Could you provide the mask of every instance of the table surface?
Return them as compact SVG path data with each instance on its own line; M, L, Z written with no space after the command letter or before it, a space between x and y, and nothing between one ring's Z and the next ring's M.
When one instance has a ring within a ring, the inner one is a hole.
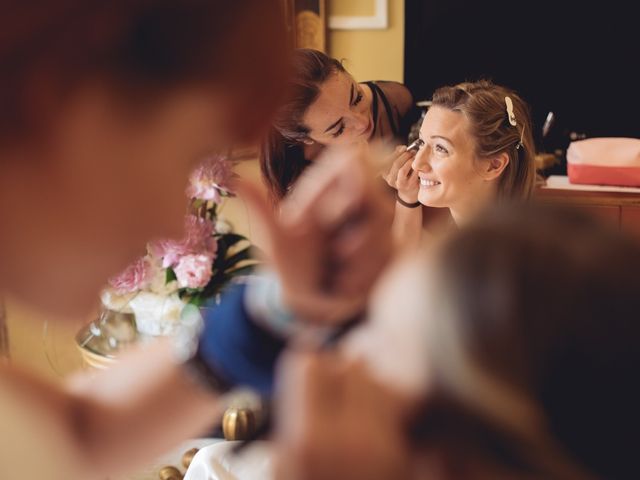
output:
M568 176L551 175L553 176L547 177L546 184L543 188L550 189L556 189L580 191L597 192L628 193L636 194L640 193L640 188L598 185L574 184L570 183Z

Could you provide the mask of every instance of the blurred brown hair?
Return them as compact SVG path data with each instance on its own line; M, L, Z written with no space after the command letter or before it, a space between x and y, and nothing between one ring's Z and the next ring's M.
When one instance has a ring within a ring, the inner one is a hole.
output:
M33 133L47 125L48 117L63 98L86 80L108 81L133 103L152 99L172 89L195 84L225 85L238 104L236 126L248 132L263 124L278 98L281 81L285 73L284 59L285 35L280 2L275 0L122 0L111 2L88 0L40 0L34 1L8 0L3 3L0 18L0 144Z
M475 140L477 158L486 158L505 152L509 155L509 162L498 183L498 197L510 199L526 198L531 195L535 182L535 146L532 133L532 124L528 106L514 91L485 80L470 82L439 88L434 94L432 99L433 105L460 112L466 116L470 123L471 133ZM512 126L508 119L505 101L507 95L512 99L517 126Z
M441 314L434 322L435 333L429 348L441 395L428 415L441 425L435 430L431 421L431 438L436 430L459 445L467 435L488 439L474 444L494 454L507 451L543 478L590 478L629 479L637 477L636 447L640 421L640 390L635 379L640 361L638 313L640 309L640 245L616 231L605 228L594 220L572 210L536 206L501 207L458 232L444 246L437 260L438 305L432 308ZM457 423L457 435L451 432L451 424L444 419L461 416L477 420ZM496 438L490 432L502 432ZM505 441L488 441L500 437Z
M286 195L288 188L292 185L309 163L305 158L302 142L308 138L309 128L303 124L303 117L307 109L318 98L320 86L333 73L346 71L340 62L319 51L308 49L298 49L293 52L290 78L287 83L286 96L278 108L273 123L273 127L263 144L260 156L260 163L263 176L274 198L279 199Z

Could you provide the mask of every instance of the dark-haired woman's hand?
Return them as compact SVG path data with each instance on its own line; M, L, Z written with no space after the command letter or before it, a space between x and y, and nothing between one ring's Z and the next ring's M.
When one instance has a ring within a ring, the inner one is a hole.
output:
M412 168L413 157L408 161L399 169L397 174L396 183L397 194L400 199L407 203L414 203L418 201L418 197L420 185L417 171Z
M388 169L382 176L389 186L397 190L399 198L408 203L413 203L417 202L419 190L419 180L416 172L412 168L412 163L416 153L412 150L407 150L406 146L401 145L396 148L386 164L391 165Z

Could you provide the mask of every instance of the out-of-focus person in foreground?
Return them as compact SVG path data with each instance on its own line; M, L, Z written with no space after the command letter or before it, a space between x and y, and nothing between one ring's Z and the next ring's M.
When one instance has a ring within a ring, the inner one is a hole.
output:
M183 215L183 196L189 170L207 154L259 136L268 122L286 73L286 50L279 2L270 0L213 0L96 2L64 0L54 2L41 0L36 2L4 1L0 18L0 291L16 296L58 317L76 318L88 312L104 280L128 263L151 237L179 234ZM78 377L66 387L49 384L9 364L0 367L0 479L48 478L63 480L101 478L132 469L180 441L205 431L217 418L216 396L186 375L169 345L159 342L122 360L116 367L93 378Z
M276 445L280 453L277 479L495 479L629 479L637 477L636 452L640 395L633 380L640 355L637 345L638 326L640 247L634 242L577 213L536 206L497 209L462 228L422 258L413 255L398 264L378 286L369 327L393 344L397 354L422 363L422 383L415 374L413 389L393 389L390 379L371 366L375 359L350 359L346 353L290 353L281 366ZM394 324L414 323L413 335L400 335L401 342L394 342Z

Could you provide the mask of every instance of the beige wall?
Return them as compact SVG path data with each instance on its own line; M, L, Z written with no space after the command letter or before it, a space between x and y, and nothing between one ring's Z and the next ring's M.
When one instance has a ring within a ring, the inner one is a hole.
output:
M328 42L329 53L336 58L345 59L345 65L358 81L373 80L388 80L403 81L404 55L404 0L388 0L389 6L389 28L384 30L330 30ZM328 12L343 15L370 15L373 10L373 0L328 0Z

